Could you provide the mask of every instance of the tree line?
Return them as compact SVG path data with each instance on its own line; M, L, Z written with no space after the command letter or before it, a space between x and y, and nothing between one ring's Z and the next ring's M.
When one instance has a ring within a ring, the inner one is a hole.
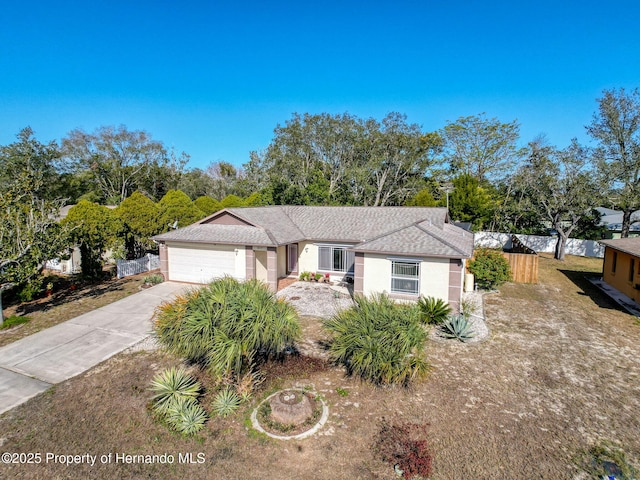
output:
M437 131L427 132L398 113L390 113L381 120L360 118L349 114L296 114L275 129L273 139L264 150L250 152L248 161L240 168L223 161L210 164L206 169L187 168L189 156L169 149L145 131L130 131L124 126L103 126L90 133L75 129L59 142L41 143L30 128L20 131L15 142L0 149L0 275L3 286L24 283L40 269L44 258L56 256L71 244L79 244L87 259L87 274L98 271L104 248L120 249L122 255L135 255L151 247L150 236L176 226L183 226L228 206L287 204L303 205L448 206L452 220L472 223L473 228L516 233L545 233L552 229L558 233L557 259L564 257L564 244L569 235L596 238L600 235L595 207L604 206L623 211L622 237L629 235L632 212L640 208L640 92L621 89L605 90L586 130L596 146L588 147L573 140L568 146L553 146L542 135L521 146L518 121L503 122L482 114L458 118ZM54 220L63 204L77 204L62 223Z

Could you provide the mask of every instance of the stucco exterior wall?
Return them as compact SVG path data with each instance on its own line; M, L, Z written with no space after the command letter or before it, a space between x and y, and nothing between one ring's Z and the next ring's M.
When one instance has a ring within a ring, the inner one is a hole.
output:
M237 278L246 278L246 256L245 247L241 246L235 246L235 253L236 256L235 261L235 270Z
M423 258L420 264L420 271L419 284L420 294L427 296L432 296L449 302L449 290L450 260L447 258ZM411 295L397 295L391 293L391 261L390 256L384 255L364 254L364 268L362 284L363 294L368 295L375 293L385 292L389 294L393 297L404 298L411 298Z
M248 223L234 216L227 212L219 215L215 217L202 222L202 224L211 224L232 225L249 225Z
M640 258L614 249L607 246L605 249L605 253L603 265L603 279L605 282L634 300L640 303L640 267ZM634 263L633 268L633 277L630 277L632 261ZM615 259L615 272L614 269L614 257Z
M303 272L307 271L312 272L316 272L318 267L318 246L311 242L299 242L299 252L298 250L299 259L298 268L299 272Z
M431 296L436 298L440 298L448 302L449 300L449 284L450 262L450 258L437 258L434 257L425 259L421 264L420 269L420 293L425 296Z

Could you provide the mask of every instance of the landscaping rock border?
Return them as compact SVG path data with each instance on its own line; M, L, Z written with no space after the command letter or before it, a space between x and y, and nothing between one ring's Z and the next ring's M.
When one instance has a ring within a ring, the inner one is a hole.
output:
M285 390L280 390L270 395L261 402L258 405L252 412L251 417L252 427L256 430L268 436L268 437L280 440L297 440L307 438L313 435L321 429L329 418L329 410L327 405L323 398L313 392L316 401L319 401L322 405L322 413L318 422L308 430L296 435L279 435L268 432L261 426L257 418L258 412L260 407L264 402L268 402L271 398L283 392L291 389L283 389Z

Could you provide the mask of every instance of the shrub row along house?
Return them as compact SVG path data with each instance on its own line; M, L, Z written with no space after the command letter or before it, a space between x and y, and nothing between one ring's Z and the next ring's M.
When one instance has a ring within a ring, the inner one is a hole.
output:
M451 223L446 208L402 207L326 207L304 206L270 206L260 207L228 208L186 227L153 237L159 243L161 271L168 280L205 284L214 278L228 275L241 280L255 278L265 282L272 290L276 290L278 277L295 276L304 271L329 274L332 280L352 279L355 293L369 294L385 292L392 298L417 299L419 295L441 298L457 309L461 298L466 262L473 253L473 234Z

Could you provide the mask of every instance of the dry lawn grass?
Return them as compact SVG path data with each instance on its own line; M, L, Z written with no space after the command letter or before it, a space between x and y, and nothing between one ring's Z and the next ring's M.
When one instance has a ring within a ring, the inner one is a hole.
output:
M30 322L17 326L0 330L0 347L37 332L114 302L138 291L143 279L149 273L145 273L120 279L112 279L99 283L82 285L76 290L66 289L56 292L51 296L20 304L18 303L11 305L4 310L5 317L17 314L30 317Z
M586 478L575 465L575 457L604 439L621 445L632 462L640 460L640 327L634 318L619 310L584 280L584 272L600 272L601 260L570 257L561 265L544 256L540 262L540 285L505 285L498 294L486 296L486 314L492 336L485 342L473 345L429 342L428 349L434 369L427 381L410 389L378 388L344 377L341 369L327 366L322 360L303 357L268 366L269 379L255 401L278 388L300 385L312 386L325 397L330 407L330 419L317 436L300 441L278 442L247 430L248 407L231 419L210 419L204 432L194 438L183 438L154 421L148 411L150 378L176 361L160 352L124 353L30 401L0 417L1 451L70 454L174 454L174 465L107 464L63 466L53 464L0 466L0 478L183 478L248 479L252 478L383 479L397 478L390 467L376 458L371 450L383 416L392 422L429 423L429 437L434 455L433 479L561 479ZM179 453L203 454L204 464L179 464ZM305 318L304 334L322 339L317 320Z

